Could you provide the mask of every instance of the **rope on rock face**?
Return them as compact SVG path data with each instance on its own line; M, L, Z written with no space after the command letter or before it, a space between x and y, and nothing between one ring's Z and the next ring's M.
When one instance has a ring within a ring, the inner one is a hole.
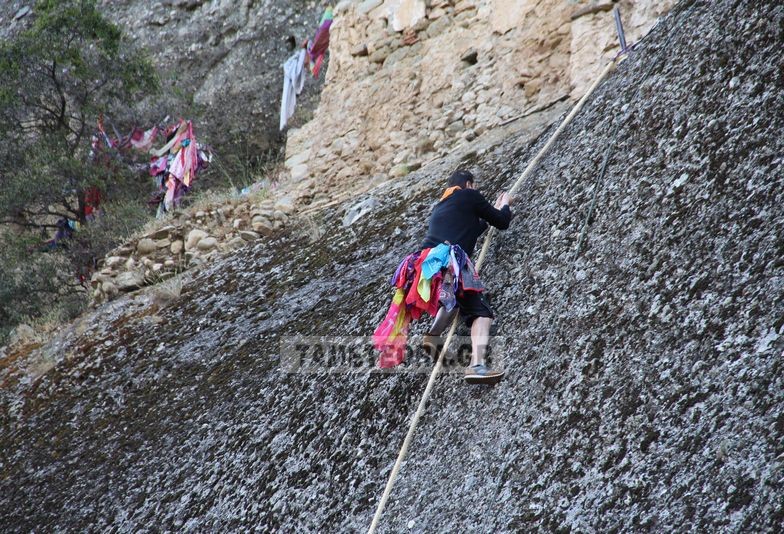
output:
M455 317L416 411L413 416L407 433L368 532L373 534L378 526L380 519L412 440L417 425L433 387L435 380L443 365L443 360L456 329L458 321ZM562 132L580 110L597 87L616 66L619 58L616 58L606 67L544 146L526 168L510 189L510 195L514 194L538 164ZM578 258L595 208L598 190L603 181L615 141L622 126L631 114L631 109L616 126L602 164L601 170L595 181L591 204L575 250L574 261ZM478 273L486 256L491 241L496 231L492 226L485 238L476 266ZM673 11L673 15L688 12L695 4L695 0L682 0ZM632 99L638 95L642 84L652 72L654 64L651 64L643 76L634 93ZM671 31L661 48L666 51L675 33ZM561 321L559 312L556 321ZM550 328L551 335L555 328ZM564 306L566 298L561 302ZM537 377L541 368L536 373Z
M412 417L408 431L402 445L371 524L368 533L373 534L378 526L382 514L413 438L419 420L424 412L424 408L433 388L435 380L443 366L443 360L456 329L459 320L455 316L437 361L433 369L416 411ZM523 182L533 171L563 131L582 108L593 92L599 85L614 69L616 65L616 60L607 65L585 94L574 107L548 141L526 168L510 189L510 195L514 194ZM495 228L491 227L486 236L479 256L475 266L478 273L482 266L491 242L495 234Z
M609 162L614 151L619 133L634 112L634 108L630 106L628 110L615 126L610 136L599 173L594 181L591 202L578 239L570 265L572 272L563 279L573 279L576 263L580 255L597 203L598 193L603 186ZM631 102L637 99L643 84L649 77L656 66L668 58L666 53L673 38L677 33L677 25L673 22L675 29L671 27L660 49L666 52L659 57L659 61L652 61L644 72L627 102ZM548 329L548 334L543 345L542 355L551 352L556 333L560 325L569 295L568 286L564 292L556 313L552 317ZM694 0L685 0L676 6L680 11L673 10L673 16L687 13L694 5ZM540 356L537 368L530 383L537 384L544 368L544 358ZM649 31L646 38L652 33Z

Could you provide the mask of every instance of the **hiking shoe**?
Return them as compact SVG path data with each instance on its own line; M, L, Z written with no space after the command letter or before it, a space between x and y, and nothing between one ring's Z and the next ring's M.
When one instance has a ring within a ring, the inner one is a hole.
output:
M483 364L477 365L466 367L464 378L467 383L472 384L483 384L494 385L501 381L504 375L504 371L497 371L490 368Z

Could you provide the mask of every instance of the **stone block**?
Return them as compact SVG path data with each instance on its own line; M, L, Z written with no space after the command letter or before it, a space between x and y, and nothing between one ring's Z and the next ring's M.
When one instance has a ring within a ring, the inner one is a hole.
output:
M381 48L374 51L373 53L369 55L369 61L373 63L382 63L385 61L392 51L390 47L386 46Z
M364 0L358 5L356 9L359 14L366 15L376 8L380 6L383 2L383 0Z
M351 49L350 54L355 57L366 57L369 53L367 44L363 43L357 45Z
M465 126L463 120L456 120L451 123L446 127L445 132L449 135L454 135L458 134L464 130Z
M390 2L391 16L391 25L394 31L400 31L413 26L420 20L424 18L426 13L425 0L393 0Z
M307 162L310 157L310 151L309 149L302 152L293 155L285 160L285 164L288 168L292 169Z
M297 165L291 169L291 179L294 181L299 181L305 179L309 174L309 170L308 165L303 164Z
M283 196L277 200L274 205L274 210L279 210L287 214L294 212L294 201L292 197L288 196Z
M432 22L424 32L427 38L433 38L439 35L445 31L451 24L450 18L443 16Z
M402 162L401 164L395 165L390 171L390 175L394 178L399 178L405 176L410 172L408 166Z

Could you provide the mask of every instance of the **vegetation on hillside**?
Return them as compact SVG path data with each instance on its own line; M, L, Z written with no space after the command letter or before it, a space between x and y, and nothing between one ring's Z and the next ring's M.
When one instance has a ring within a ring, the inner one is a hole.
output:
M102 16L93 0L38 0L33 24L10 41L0 44L0 136L4 141L0 146L0 341L17 322L55 310L71 315L82 308L90 272L95 259L149 218L145 202L150 186L143 173L135 172L126 155L116 154L103 158L90 158L91 138L101 114L114 119L118 127L130 127L134 119L142 121L134 104L159 90L159 82L154 67L141 49L124 37L120 29ZM90 222L90 191L99 191L103 215ZM51 242L56 234L69 238Z

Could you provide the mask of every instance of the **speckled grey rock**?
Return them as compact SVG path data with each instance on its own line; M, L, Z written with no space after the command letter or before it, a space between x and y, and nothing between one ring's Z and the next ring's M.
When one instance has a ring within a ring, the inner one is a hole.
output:
M779 2L682 2L602 87L520 192L511 228L493 241L483 273L506 352L495 356L508 375L497 388L469 388L452 372L439 377L382 521L380 531L598 531L776 532L784 521L784 253L784 159L784 74L775 60L783 40L784 7ZM367 528L428 375L414 372L288 373L281 365L283 341L295 335L369 335L384 315L391 295L387 282L397 263L421 242L426 214L459 161L446 159L430 164L385 188L375 211L345 229L338 221L350 203L322 213L325 234L312 245L304 234L281 232L263 243L253 243L194 274L178 299L156 312L123 298L95 311L101 317L46 350L60 358L54 370L32 383L4 381L0 391L0 515L9 531L160 530L229 531L361 531ZM555 127L531 143L521 134L464 159L488 197L511 184ZM605 150L612 141L616 145L579 258L573 259ZM609 137L624 105L631 113L615 141ZM414 352L402 371L429 366L428 357ZM635 95L636 84L653 64L647 92ZM670 195L667 190L686 173L689 177ZM422 334L428 324L416 322L412 334ZM677 30L666 49L664 35Z

